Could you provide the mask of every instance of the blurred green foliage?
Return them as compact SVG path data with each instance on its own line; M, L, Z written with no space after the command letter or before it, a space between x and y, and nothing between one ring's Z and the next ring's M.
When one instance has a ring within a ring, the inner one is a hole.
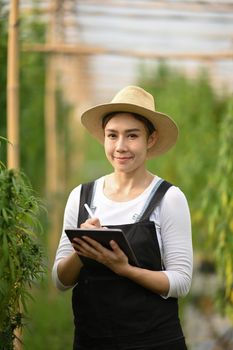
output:
M73 337L74 332L73 319L71 308L71 291L67 291L66 293L56 293L49 288L46 282L34 291L34 301L30 302L29 309L30 307L30 314L25 322L26 326L23 334L24 350L42 350L46 349L57 350L72 349Z
M20 53L20 111L20 161L21 167L31 180L34 189L43 194L45 179L45 137L44 114L44 101L45 79L45 57L43 54L34 52L25 52L21 50ZM20 25L20 47L23 42L44 42L45 38L45 28L44 23L39 23L33 15L22 17Z
M12 169L7 171L1 164L0 171L0 282L0 350L13 350L13 343L15 336L14 330L23 326L23 320L24 316L27 311L27 302L32 292L29 288L36 281L40 278L44 268L44 258L42 248L38 240L37 235L40 229L40 224L37 216L41 206L40 201L35 197L30 184L26 176L21 172Z
M19 106L20 110L20 160L21 168L29 177L34 188L42 193L45 180L45 153L44 118L44 101L45 59L42 53L30 53L20 50L20 78L19 90L20 102ZM7 7L3 5L4 1L0 1L0 30L1 34L0 47L0 61L1 65L0 84L1 93L0 96L1 120L0 127L0 136L7 137L6 125L7 121L6 117L7 113L6 109L7 77L7 53L8 27L8 16ZM45 29L44 24L36 22L34 16L28 16L25 18L21 18L20 27L20 47L23 40L40 42L44 40ZM6 164L6 145L3 144L0 151L0 158Z
M221 112L222 103L211 88L205 75L201 75L195 79L191 80L184 77L184 75L172 70L161 64L153 80L151 79L142 81L143 86L154 95L157 102L157 109L171 116L178 125L180 131L177 145L167 154L150 162L151 167L182 187L192 199L199 195L197 189L202 187L208 175L208 171L212 165L216 147L216 138L218 135L218 128L222 110Z
M206 195L203 202L203 211L208 220L208 241L211 252L214 259L218 274L219 282L219 291L217 295L217 300L221 311L225 312L230 316L233 322L233 233L233 194L232 190L233 182L233 101L232 97L229 102L228 107L220 126L218 147L215 160L216 161L215 170L209 177L208 186L205 191Z
M29 54L23 53L21 54L20 89L20 161L21 167L30 178L35 189L42 193L45 181L45 141L44 118L44 60L42 56L36 53Z

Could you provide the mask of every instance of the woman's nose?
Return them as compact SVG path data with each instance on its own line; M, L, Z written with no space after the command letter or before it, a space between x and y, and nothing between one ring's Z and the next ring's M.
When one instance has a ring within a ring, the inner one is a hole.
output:
M123 137L119 137L116 143L116 149L118 152L123 151L126 149L126 143L124 138Z

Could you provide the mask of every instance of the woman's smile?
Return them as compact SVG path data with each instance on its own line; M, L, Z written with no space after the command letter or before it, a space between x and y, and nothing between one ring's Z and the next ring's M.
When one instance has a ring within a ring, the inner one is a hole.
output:
M132 159L134 158L131 156L113 156L114 159L120 162L125 162Z

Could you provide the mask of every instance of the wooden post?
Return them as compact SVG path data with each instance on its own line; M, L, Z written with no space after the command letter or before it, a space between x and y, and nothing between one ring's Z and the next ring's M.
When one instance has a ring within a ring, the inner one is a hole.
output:
M7 164L8 168L19 168L19 94L18 90L19 84L19 59L18 36L18 28L19 22L18 18L19 6L19 0L12 0L10 3L11 7L10 8L8 36L8 51L7 74L7 137L11 144L8 144L7 153Z
M49 228L48 232L49 236L48 244L49 254L49 270L51 269L52 263L54 258L60 226L60 220L58 208L58 151L57 128L57 106L56 101L57 79L56 56L52 53L47 56L46 60L45 93L45 137L46 145L45 143L46 155L46 195L48 203L49 213ZM57 11L59 7L58 0L52 0L50 3L50 17L47 30L47 36L46 40L48 44L53 44L57 42L58 24L58 19L59 17Z
M47 57L46 68L46 75L45 98L45 129L46 151L46 191L47 195L53 193L57 192L57 144L56 121L56 73L54 68L53 57L49 56Z
M10 9L8 31L8 46L7 69L7 137L10 142L7 147L7 168L19 168L19 45L18 41L19 31L19 0L12 0L10 3ZM14 350L22 350L22 329L17 328L15 332L16 338L14 341ZM21 307L19 304L19 310Z
M49 211L49 265L51 266L54 256L57 243L57 239L59 231L60 226L59 225L60 220L58 210L57 195L58 197L58 152L57 129L57 123L56 121L57 117L56 94L56 84L57 86L56 71L54 65L54 57L48 55L46 66L46 76L45 99L45 129L46 151L46 196L48 201Z

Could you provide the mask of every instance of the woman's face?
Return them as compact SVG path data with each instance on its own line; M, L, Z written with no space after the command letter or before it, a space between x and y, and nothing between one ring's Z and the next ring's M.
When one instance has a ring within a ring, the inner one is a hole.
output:
M128 173L142 167L144 168L148 149L153 146L156 141L156 132L155 132L149 136L144 123L134 118L134 116L129 113L125 113L118 113L108 121L104 129L105 139L104 145L107 158L115 170Z

